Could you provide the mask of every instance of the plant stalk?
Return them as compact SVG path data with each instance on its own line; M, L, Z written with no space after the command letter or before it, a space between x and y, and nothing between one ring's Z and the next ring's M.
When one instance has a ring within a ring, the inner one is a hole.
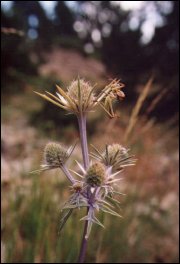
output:
M89 167L89 163L88 148L87 140L86 123L86 115L84 113L80 114L77 118L78 118L78 122L80 135L81 144L83 160L84 164L84 168L87 169Z
M65 165L63 164L61 167L61 169L69 180L72 184L76 181L75 180Z
M87 138L86 121L86 114L84 113L80 113L80 114L78 117L77 115L79 128L81 143L82 152L84 167L86 171L89 166L89 160L88 149ZM85 256L87 247L87 241L86 237L88 225L88 220L86 220L85 223L84 228L81 245L78 261L78 263L84 263ZM89 208L87 208L87 215L89 211Z
M86 237L88 224L88 220L85 221L85 222L83 234L81 245L80 253L79 254L78 263L84 263L85 256L87 247L87 241ZM88 215L89 208L87 208L87 213Z

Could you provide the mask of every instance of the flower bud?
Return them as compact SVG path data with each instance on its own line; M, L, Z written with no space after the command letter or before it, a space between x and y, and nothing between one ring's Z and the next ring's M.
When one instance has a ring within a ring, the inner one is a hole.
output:
M76 193L81 192L83 187L83 183L81 182L76 182L71 186L73 187L71 187L74 192Z
M106 174L105 168L103 164L99 162L96 162L91 165L87 171L86 176L86 183L90 185L92 187L96 187L100 186L104 183Z

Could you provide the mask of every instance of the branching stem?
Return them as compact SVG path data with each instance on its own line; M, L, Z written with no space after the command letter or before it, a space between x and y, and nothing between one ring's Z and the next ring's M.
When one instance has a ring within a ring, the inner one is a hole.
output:
M73 177L70 172L64 164L61 166L61 169L69 180L72 184L75 183L75 179Z

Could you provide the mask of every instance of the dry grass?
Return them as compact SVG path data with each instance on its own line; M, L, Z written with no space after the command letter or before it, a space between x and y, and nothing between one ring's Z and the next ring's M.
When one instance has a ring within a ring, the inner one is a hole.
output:
M128 142L129 137L138 119L138 115L143 104L143 103L147 97L148 94L152 84L153 80L152 76L148 81L143 90L140 94L138 99L132 111L132 113L130 117L129 123L125 132L124 139L125 144L127 142Z

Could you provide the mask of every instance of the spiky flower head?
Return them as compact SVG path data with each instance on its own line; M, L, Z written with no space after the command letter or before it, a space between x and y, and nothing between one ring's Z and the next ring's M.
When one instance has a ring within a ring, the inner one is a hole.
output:
M94 104L95 97L93 93L91 93L93 87L87 82L82 79L78 79L80 80L76 80L72 81L72 82L68 88L68 90L67 95L78 104L79 103L79 99L81 99L81 103L83 107L84 106L88 103L89 106ZM81 98L78 97L80 96Z
M61 144L54 142L51 142L47 143L44 149L43 158L43 162L40 169L30 172L33 173L39 173L43 171L51 169L60 168L64 171L65 167L64 166L68 158L69 158L73 151L77 143L77 142L72 146L71 146L68 148L65 147ZM70 175L69 177L71 182L74 182ZM67 173L66 171L65 174ZM67 174L66 176L68 177Z
M123 158L127 158L129 157L128 152L128 150L126 148L119 144L113 144L111 145L107 145L107 147L103 154L103 156L107 159L107 163L111 165L113 165L113 163L117 161L117 155L118 157L121 156Z
M44 153L44 158L45 162L48 166L57 167L58 167L65 163L69 156L67 149L60 144L52 142L50 142L45 146Z
M106 176L106 172L105 167L102 163L98 162L96 162L91 165L90 165L89 169L88 169L85 177L86 183L92 187L96 187L100 186L104 183Z
M43 94L36 92L34 93L36 93L45 99L58 106L68 111L77 115L90 111L97 103L95 99L95 97L93 93L94 87L91 86L90 83L78 78L77 80L72 81L72 82L67 89L66 93L62 88L57 85L56 86L58 91L56 96L48 92L45 92L48 94Z
M115 170L122 170L124 167L129 166L135 165L136 160L131 156L129 154L129 149L127 149L121 145L119 144L112 144L110 145L106 145L106 146L105 150L101 153L98 149L93 146L94 149L96 153L92 153L92 156L97 159L101 162L105 164L107 166L113 166L111 167Z
M59 107L69 112L78 115L83 114L92 110L96 105L100 105L110 117L115 117L115 115L112 106L113 101L117 98L121 99L125 97L124 93L120 90L125 86L118 80L112 80L100 93L95 96L94 91L95 86L93 86L88 82L79 78L73 81L72 81L65 92L60 86L56 85L58 92L54 95L47 91L43 94L38 92L34 92L37 94L46 100L47 100Z

